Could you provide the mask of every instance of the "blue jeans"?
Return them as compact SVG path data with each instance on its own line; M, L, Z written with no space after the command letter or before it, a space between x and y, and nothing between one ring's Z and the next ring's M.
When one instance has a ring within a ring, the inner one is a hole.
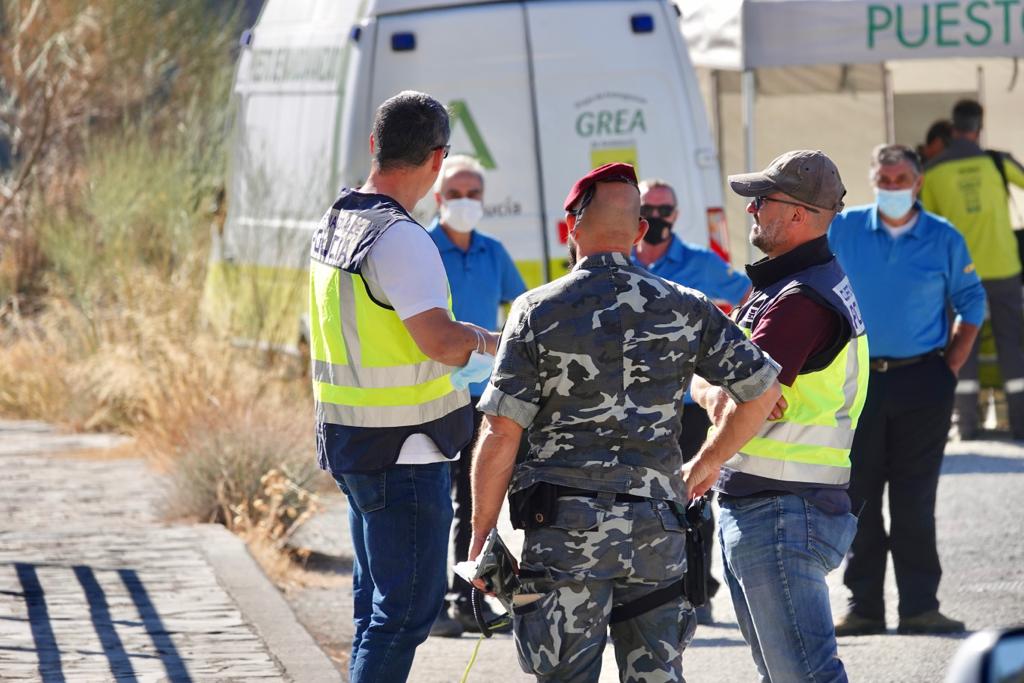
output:
M355 551L353 586L355 632L349 669L350 683L393 683L407 680L416 647L424 641L441 608L446 588L448 537L453 514L450 490L449 462L418 465L397 465L377 473L336 475L337 484L348 497L350 530Z
M751 649L762 682L788 683L792 681L832 682L848 680L838 654L825 576L840 564L855 534L857 518L850 514L829 515L795 494L763 497L720 499L721 514L719 536L723 554L725 579L731 593L741 632Z

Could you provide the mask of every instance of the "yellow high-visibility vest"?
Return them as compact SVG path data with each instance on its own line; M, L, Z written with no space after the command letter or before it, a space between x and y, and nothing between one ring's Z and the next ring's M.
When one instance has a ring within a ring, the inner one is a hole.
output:
M848 279L833 256L830 261L809 267L754 292L739 312L738 323L749 337L762 312L768 310L773 301L793 291L813 292L817 298L844 317L850 331L850 337L827 365L799 374L792 386L782 386L782 394L788 405L782 420L766 422L758 434L735 455L723 464L723 468L777 481L838 486L847 485L850 479L850 453L856 428L867 394L870 357L862 317Z
M456 391L449 378L454 368L432 360L423 354L394 310L374 301L360 274L348 272L313 259L310 269L310 332L313 388L318 419L331 424L367 428L398 427L422 424L445 416L469 402L467 391ZM449 294L448 309L451 314L451 299Z
M789 405L782 420L766 422L761 431L723 466L733 470L780 481L841 485L848 483L850 478L850 452L856 427L866 398L869 370L868 341L864 335L852 338L827 367L818 371L799 375L791 387L782 385L782 394Z

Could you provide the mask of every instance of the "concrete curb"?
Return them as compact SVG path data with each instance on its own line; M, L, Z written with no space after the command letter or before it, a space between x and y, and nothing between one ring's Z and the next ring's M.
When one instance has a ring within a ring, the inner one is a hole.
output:
M244 616L251 622L271 653L281 665L288 680L300 682L342 681L341 675L330 660L295 617L293 612L277 589L267 578L249 552L243 541L222 526L214 524L198 525L203 552L213 568L220 584L237 604Z

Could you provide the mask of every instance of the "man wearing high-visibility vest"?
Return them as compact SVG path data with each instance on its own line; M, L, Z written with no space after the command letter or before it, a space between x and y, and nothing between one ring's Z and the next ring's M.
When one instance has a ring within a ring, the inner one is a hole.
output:
M952 138L947 148L926 165L920 200L927 211L946 218L963 235L986 294L993 335L1006 398L1009 425L1014 439L1024 440L1024 304L1021 283L1021 261L1012 225L1009 203L1011 184L1024 188L1024 167L1008 153L982 149L978 144L983 122L983 107L974 100L961 100L954 106ZM980 341L976 342L958 377L955 405L959 437L966 440L978 438L979 420L978 400L980 390L978 356Z
M732 190L751 199L746 209L754 218L750 241L768 256L746 268L755 289L736 315L737 323L783 367L779 375L785 409L782 419L767 423L760 432L727 461L703 451L682 469L692 497L712 487L718 492L725 579L732 596L741 632L749 645L762 681L819 680L846 681L846 673L837 653L826 575L840 564L854 536L857 525L846 490L850 477L850 449L866 393L869 365L864 326L849 281L830 250L825 234L846 193L835 164L821 151L798 150L779 156L763 172L729 176ZM716 426L730 399L722 390L697 377L692 396L707 409Z
M452 518L449 464L470 442L473 421L468 392L452 385L454 366L481 367L480 358L495 351L497 336L476 326L453 321L445 270L435 244L409 212L432 187L449 149L449 115L438 101L423 93L405 91L385 101L377 110L370 139L372 166L367 182L358 190L344 189L322 219L312 238L310 273L311 352L318 460L348 497L350 526L354 548L353 589L355 631L349 668L350 682L405 681L417 646L424 641L440 609L446 588L447 540Z

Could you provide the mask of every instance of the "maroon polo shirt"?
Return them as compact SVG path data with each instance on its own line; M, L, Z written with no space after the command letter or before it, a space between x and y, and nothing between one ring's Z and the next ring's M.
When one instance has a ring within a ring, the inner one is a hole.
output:
M841 331L839 314L798 291L782 296L770 305L763 314L750 338L782 367L778 380L788 386L792 386L808 359L827 350Z

